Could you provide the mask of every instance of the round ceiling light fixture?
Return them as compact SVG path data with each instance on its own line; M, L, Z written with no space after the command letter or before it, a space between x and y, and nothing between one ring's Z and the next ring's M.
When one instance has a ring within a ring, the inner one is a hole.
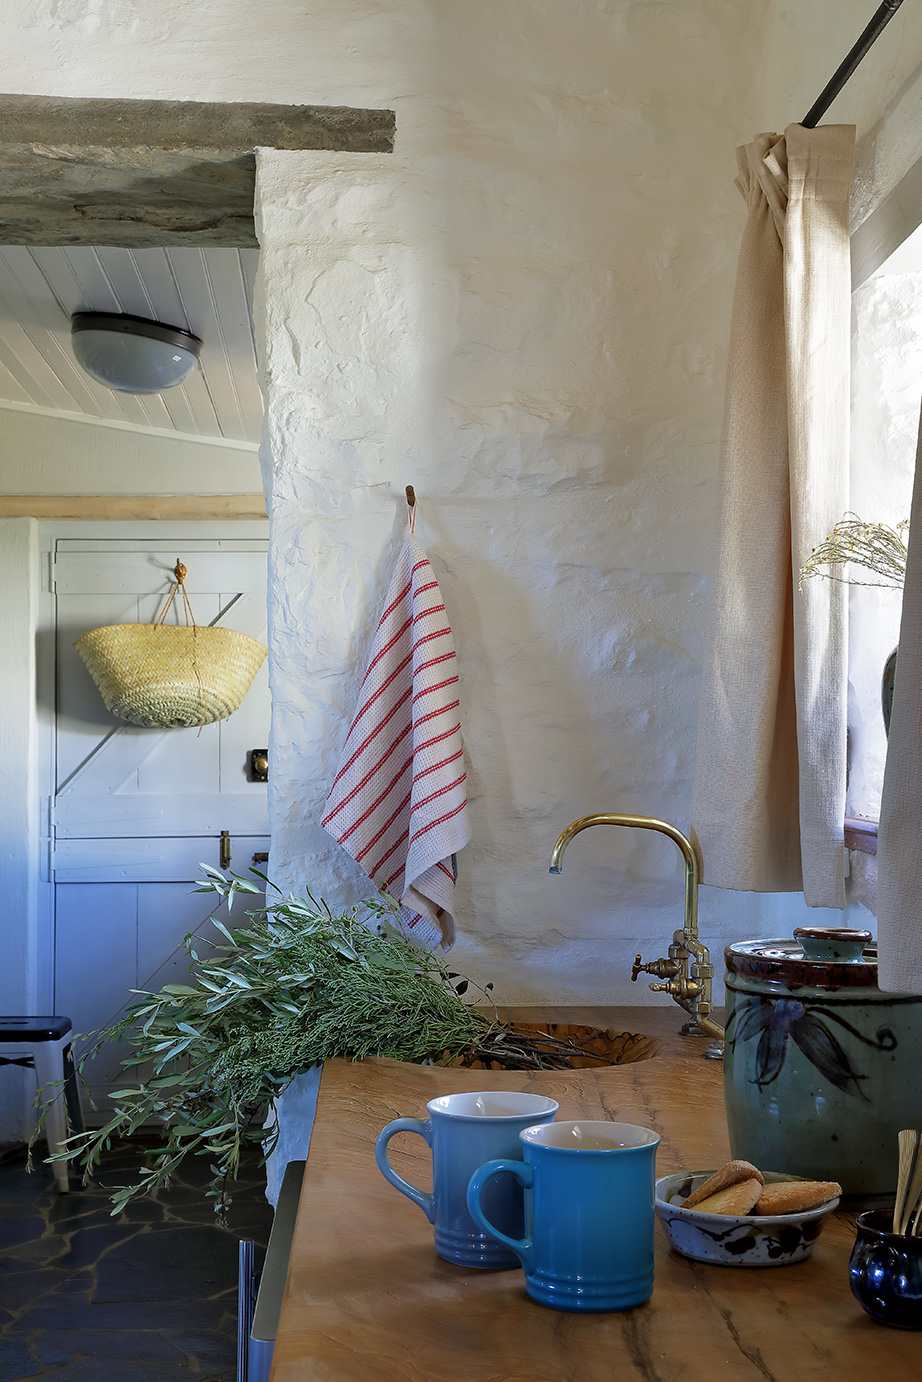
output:
M155 321L130 315L78 311L71 319L71 341L76 360L90 376L110 389L131 393L158 393L177 386L186 380L195 368L203 342L190 332Z

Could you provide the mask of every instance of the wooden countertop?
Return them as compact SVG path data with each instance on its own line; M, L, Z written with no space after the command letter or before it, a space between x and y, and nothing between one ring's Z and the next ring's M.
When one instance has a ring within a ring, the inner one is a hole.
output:
M799 1382L806 1378L897 1382L919 1374L919 1336L877 1325L860 1309L848 1286L847 1264L854 1237L854 1215L841 1210L831 1217L807 1262L781 1268L745 1269L697 1264L674 1253L657 1222L654 1294L644 1306L622 1313L583 1315L548 1310L527 1298L520 1270L488 1272L457 1267L438 1259L424 1214L383 1180L372 1154L376 1135L396 1115L425 1116L426 1100L444 1092L509 1087L548 1094L560 1101L560 1119L581 1116L634 1122L661 1132L656 1173L713 1168L729 1158L720 1063L700 1058L706 1042L677 1035L682 1016L676 1009L568 1009L558 1020L585 1021L660 1038L660 1049L653 1058L613 1068L534 1074L437 1069L384 1060L330 1061L324 1067L270 1382L616 1382L642 1378L646 1382ZM391 1155L400 1172L425 1187L428 1152L420 1138L400 1137L391 1144ZM518 1009L513 1016L535 1020L538 1011Z

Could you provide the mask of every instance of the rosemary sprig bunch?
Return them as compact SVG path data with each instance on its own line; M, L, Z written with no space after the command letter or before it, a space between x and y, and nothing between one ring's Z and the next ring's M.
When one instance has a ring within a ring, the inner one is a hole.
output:
M851 584L902 588L905 575L907 548L904 537L909 522L905 519L894 528L884 524L867 523L853 513L846 513L823 543L814 549L800 569L798 589L802 590L806 579L817 575ZM847 564L861 567L876 574L880 579L864 581L843 573Z

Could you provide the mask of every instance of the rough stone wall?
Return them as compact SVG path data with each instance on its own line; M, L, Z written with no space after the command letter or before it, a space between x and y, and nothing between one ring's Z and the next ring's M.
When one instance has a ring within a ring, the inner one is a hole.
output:
M559 831L577 815L608 809L660 816L687 828L707 600L729 308L743 207L733 184L734 146L756 127L745 93L754 68L759 6L692 5L508 6L463 26L437 17L424 101L399 102L397 152L391 157L260 151L256 225L262 248L257 333L262 338L269 425L262 457L273 525L273 872L284 887L311 886L338 902L367 894L368 882L317 826L358 692L368 645L405 518L403 486L413 482L421 499L418 532L437 570L459 650L463 728L478 781L472 843L460 858L456 965L510 1000L644 1001L646 987L629 983L632 954L660 955L681 918L682 870L677 851L659 835L610 829L583 834L569 849L562 879L547 876L548 853ZM785 933L805 917L802 900L702 890L701 927L719 962L722 938Z

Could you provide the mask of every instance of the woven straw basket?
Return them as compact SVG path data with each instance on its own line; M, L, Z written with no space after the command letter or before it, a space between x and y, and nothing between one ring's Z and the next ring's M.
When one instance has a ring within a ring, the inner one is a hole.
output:
M120 624L99 627L82 635L74 644L95 682L110 713L137 726L195 727L223 719L236 710L268 652L261 643L241 632L219 627Z
M99 627L80 636L74 645L90 672L109 711L118 718L143 727L200 727L229 716L239 705L266 656L267 648L246 634L221 627L197 627L184 584L188 568L178 559L173 572L174 581L160 614L153 624L119 624ZM168 625L164 622L178 592L186 620L185 625Z

